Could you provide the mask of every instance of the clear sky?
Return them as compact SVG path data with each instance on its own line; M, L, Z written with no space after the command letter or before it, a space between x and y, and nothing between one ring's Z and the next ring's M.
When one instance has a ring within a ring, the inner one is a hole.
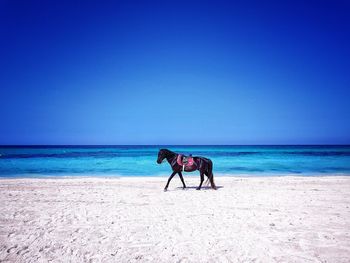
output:
M23 1L2 0L0 4L0 108L1 112L0 133L0 144L350 144L350 1L173 1L116 1L112 4L100 1Z

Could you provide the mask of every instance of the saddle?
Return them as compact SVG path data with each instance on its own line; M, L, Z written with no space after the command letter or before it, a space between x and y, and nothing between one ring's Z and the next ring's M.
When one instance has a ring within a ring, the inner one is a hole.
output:
M188 170L192 170L192 169L197 167L197 165L194 160L194 158L190 155L191 156L187 156L180 154L179 154L177 158L177 163L181 166L182 166L184 171Z

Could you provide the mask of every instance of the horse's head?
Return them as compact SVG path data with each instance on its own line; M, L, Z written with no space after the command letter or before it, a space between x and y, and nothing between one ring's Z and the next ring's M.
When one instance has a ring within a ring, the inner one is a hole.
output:
M168 150L164 149L160 149L158 153L157 163L160 164L161 164L163 160L167 157Z

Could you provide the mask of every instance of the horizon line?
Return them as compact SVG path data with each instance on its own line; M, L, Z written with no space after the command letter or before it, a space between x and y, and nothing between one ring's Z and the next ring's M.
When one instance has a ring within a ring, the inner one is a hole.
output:
M350 144L0 144L0 147L64 147L105 147L132 146L350 146Z

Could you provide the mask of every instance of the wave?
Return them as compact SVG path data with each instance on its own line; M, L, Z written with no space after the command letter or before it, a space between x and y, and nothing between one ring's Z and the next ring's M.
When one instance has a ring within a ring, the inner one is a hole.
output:
M87 152L79 152L57 153L37 153L5 154L1 154L0 157L2 159L10 159L33 158L105 158L128 157L146 157L157 156L156 152L151 152L147 151L143 152L117 152L95 151L91 151ZM268 156L270 155L275 157L279 155L280 156L286 156L290 155L295 156L321 156L319 157L328 156L350 156L350 151L318 151L320 152L312 151L248 151L242 151L238 152L202 152L191 154L194 156L219 157L233 157L256 156Z
M57 153L40 153L32 154L34 153L12 154L4 154L0 155L0 158L5 159L10 159L33 158L85 158L89 157L96 158L103 158L126 157L136 157L155 156L156 159L156 155L155 153L147 152L122 152L124 153L118 152L113 152L99 151L97 152L79 152Z

